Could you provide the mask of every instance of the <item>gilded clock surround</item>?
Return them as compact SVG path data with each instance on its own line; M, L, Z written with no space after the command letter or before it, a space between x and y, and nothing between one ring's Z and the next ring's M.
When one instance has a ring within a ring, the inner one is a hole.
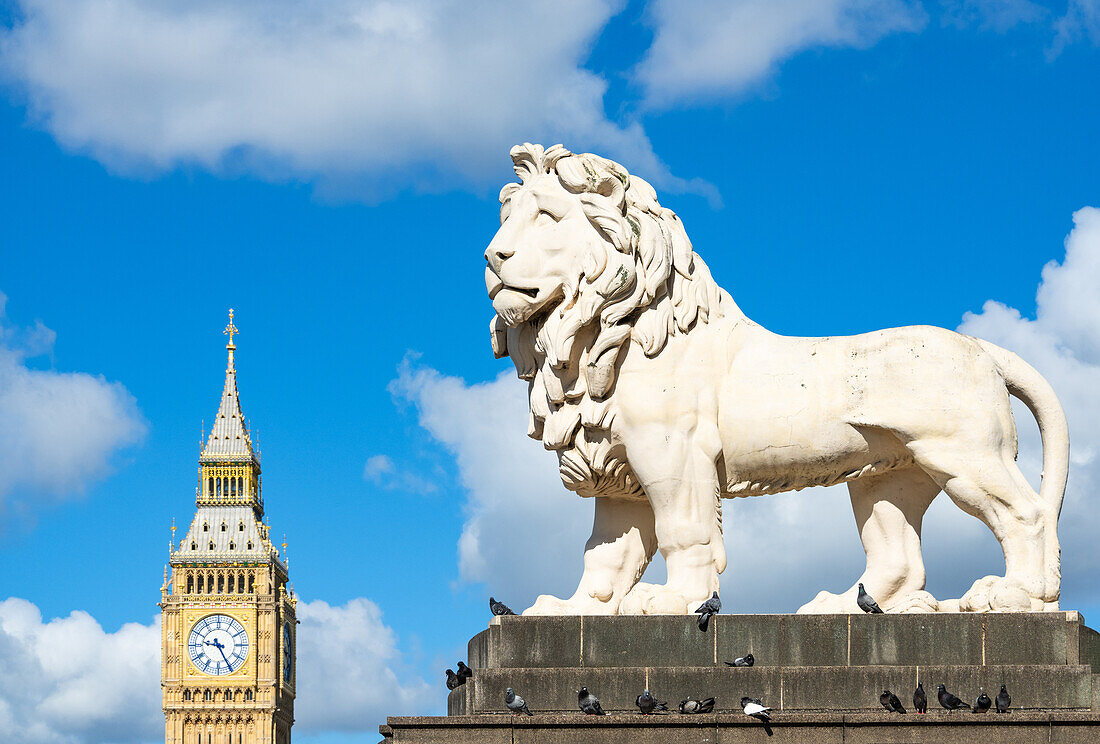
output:
M162 683L166 744L290 744L295 693L296 599L290 584L286 561L270 538L270 527L263 522L262 486L259 453L253 446L238 398L234 354L236 329L230 309L226 377L218 412L200 456L195 515L186 536L170 545L170 567L161 590L162 626ZM220 675L207 674L191 662L187 640L195 625L211 615L226 615L242 625L250 643L243 663L233 672ZM283 674L289 657L290 676Z

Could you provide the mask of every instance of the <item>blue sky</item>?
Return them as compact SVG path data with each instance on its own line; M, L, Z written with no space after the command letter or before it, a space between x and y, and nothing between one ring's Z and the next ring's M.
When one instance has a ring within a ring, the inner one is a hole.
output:
M160 717L154 617L172 519L184 527L191 517L201 423L214 415L223 378L226 309L237 308L241 401L263 452L265 502L275 535L287 534L293 580L317 642L299 663L317 682L312 695L301 691L295 741L372 741L385 713L442 711L442 675L485 622L488 593L524 607L539 593L572 591L592 508L560 487L553 456L525 438L524 384L489 350L482 252L497 227L497 190L512 178L508 146L526 140L608 155L655 185L662 203L680 214L696 249L749 316L778 333L833 336L916 322L963 329L1019 351L1052 380L1070 415L1075 455L1063 521L1063 607L1098 616L1100 593L1083 568L1097 559L1088 489L1100 483L1100 299L1100 212L1100 120L1100 4L1086 0L1039 5L1020 0L649 3L457 4L433 0L399 5L363 0L294 3L8 0L0 4L0 311L0 601L0 631L42 683L20 692L0 681L0 715L25 742L155 741ZM725 504L732 569L722 579L730 611L792 611L821 588L845 588L863 564L845 492L829 489ZM978 523L939 498L925 527L931 592L956 597L976 577L1004 569L995 542ZM62 702L89 695L124 656L131 696L94 720L65 712ZM69 671L34 660L43 639L68 627L88 645ZM746 595L736 581L737 560L751 561L781 588L769 596ZM1038 473L1034 426L1021 422L1021 463ZM324 695L341 678L361 681L355 694ZM508 555L522 567L512 578L498 576Z

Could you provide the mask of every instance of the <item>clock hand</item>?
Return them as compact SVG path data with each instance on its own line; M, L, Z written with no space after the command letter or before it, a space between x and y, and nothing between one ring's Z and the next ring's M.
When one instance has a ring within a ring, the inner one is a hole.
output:
M212 642L208 641L204 643L207 645L211 645L218 649L222 656L227 666L231 666L224 652L224 644L222 644L216 638Z

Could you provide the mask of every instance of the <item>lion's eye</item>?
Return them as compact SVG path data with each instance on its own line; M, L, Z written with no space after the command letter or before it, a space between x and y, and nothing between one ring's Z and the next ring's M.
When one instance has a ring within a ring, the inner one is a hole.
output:
M546 210L540 210L537 216L536 221L546 221L547 219L551 221L556 222L560 221L560 218L552 213Z

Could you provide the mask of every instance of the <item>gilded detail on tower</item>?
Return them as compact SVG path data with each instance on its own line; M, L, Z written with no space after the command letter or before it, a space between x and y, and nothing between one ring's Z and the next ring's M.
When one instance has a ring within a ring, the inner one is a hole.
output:
M166 744L289 744L295 694L296 599L290 586L285 557L271 541L269 526L264 523L259 452L253 446L238 398L234 353L236 329L230 309L225 380L218 412L200 455L195 515L184 538L170 545L170 570L162 587L162 681Z

